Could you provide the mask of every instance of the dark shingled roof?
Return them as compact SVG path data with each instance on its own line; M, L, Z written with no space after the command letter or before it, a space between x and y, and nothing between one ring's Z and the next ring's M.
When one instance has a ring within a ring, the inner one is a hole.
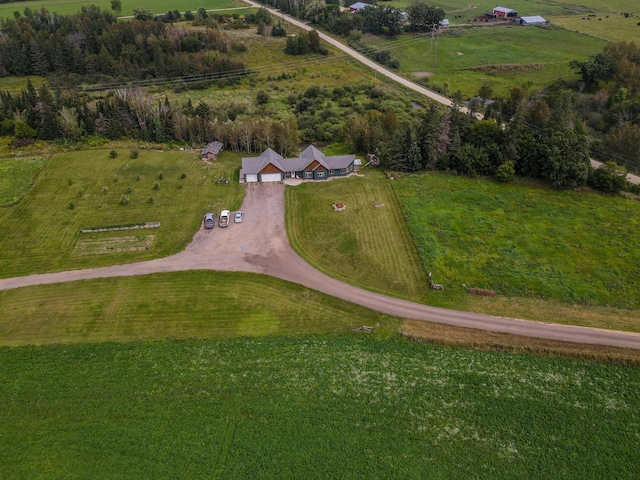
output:
M218 141L213 141L215 142L208 143L201 153L201 156L204 156L210 153L216 155L219 153L223 146L222 142Z
M327 157L318 149L315 146L311 145L301 153L299 157L286 159L270 148L266 150L258 157L242 158L242 172L245 174L256 174L263 170L268 164L272 164L282 172L297 172L305 170L310 164L317 160L325 169L343 169L348 167L355 160L355 155L331 156Z

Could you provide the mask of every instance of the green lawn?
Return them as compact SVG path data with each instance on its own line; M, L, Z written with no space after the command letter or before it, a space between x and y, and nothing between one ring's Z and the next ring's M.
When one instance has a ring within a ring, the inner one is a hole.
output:
M436 55L429 58L431 37L413 37L403 34L393 41L384 42L380 45L390 49L394 57L400 60L401 70L409 76L414 72L429 72L434 75L429 80L442 86L448 84L450 93L460 90L467 96L474 96L484 81L490 82L496 94L504 94L514 85L528 84L534 89L544 88L558 78L574 78L575 74L568 68L571 59L585 59L589 54L601 51L605 43L601 40L565 30L553 28L548 29L520 27L508 27L449 29L447 33L440 36ZM459 31L461 35L453 35L453 31Z
M11 345L119 341L172 338L231 338L244 336L289 335L346 332L351 328L366 325L374 326L379 336L397 335L400 320L274 278L252 274L203 271L184 272L104 279L47 285L0 291L0 345Z
M203 215L208 211L217 212L224 208L235 209L241 205L245 189L236 182L240 155L227 152L222 154L219 161L209 166L201 161L197 151L189 152L170 151L156 152L140 150L138 159L129 158L130 150L120 149L118 158L110 158L109 149L76 151L56 154L50 158L34 184L19 204L9 208L0 208L0 220L4 233L0 238L0 277L6 277L45 272L133 262L168 255L184 248L200 225ZM131 224L161 221L161 227L143 232L155 236L148 250L103 255L73 256L76 243L81 239L103 239L131 235L120 231L90 234L81 234L80 229L89 227ZM233 178L228 185L215 183L222 176ZM121 203L124 196L129 200L125 207Z
M637 455L640 445L640 370L636 368L439 347L353 335L343 336L242 339L223 341L169 341L0 348L0 465L4 478L86 478L98 475L121 478L375 478L638 478L640 471Z
M211 10L234 8L242 5L231 0L211 0L204 2L189 0L161 0L157 1L145 0L135 1L123 0L120 15L125 16L132 15L133 8L144 8L156 13L164 13L178 9L181 13L188 10L195 12L201 7ZM50 12L61 14L75 14L84 6L90 4L82 0L32 0L0 4L0 18L12 18L15 11L22 13L27 7L34 11L45 8ZM110 0L97 0L89 3L100 8L104 11L112 12Z
M365 177L353 177L318 183L307 183L286 189L286 219L288 236L293 248L311 264L327 274L371 290L424 302L428 297L427 280L398 202L389 182L383 172L368 167L364 172ZM346 204L346 210L336 213L330 205L336 201Z
M407 175L393 184L405 212L409 225L426 268L433 271L437 281L447 284L451 302L458 295L465 295L463 285L494 290L500 295L543 298L590 305L608 305L640 308L640 252L634 246L640 232L637 201L585 192L557 191L533 185L502 185L488 180L459 177L441 174Z
M42 157L28 157L26 158L0 158L0 207L6 207L18 203L22 198L34 181L37 176L45 165L45 159Z

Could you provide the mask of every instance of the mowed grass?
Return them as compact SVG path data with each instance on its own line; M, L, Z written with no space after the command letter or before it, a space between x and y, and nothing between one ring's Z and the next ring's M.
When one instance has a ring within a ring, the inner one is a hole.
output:
M237 182L239 155L224 152L217 163L208 165L200 160L198 151L182 152L177 151L155 152L140 150L138 159L129 158L130 150L120 149L118 158L110 158L108 150L87 150L55 154L50 158L32 187L19 204L12 207L0 209L0 220L4 233L0 238L0 276L4 277L133 262L167 255L183 249L200 226L203 214L209 211L219 212L223 208L235 209L241 205L245 190ZM161 221L161 228L141 232L156 235L153 244L149 250L80 257L72 255L79 238L99 239L130 235L132 231L80 234L83 227L114 226ZM232 179L229 184L216 184L221 175ZM127 205L120 204L124 196L129 200Z
M156 1L146 0L133 1L129 0L123 0L121 12L119 15L126 16L132 15L134 8L144 8L157 14L175 10L182 12L189 10L195 12L201 7L211 10L234 8L242 5L231 0L215 0L204 2L189 0L160 0ZM44 8L53 13L64 15L77 13L84 6L89 4L82 0L31 0L27 2L4 3L0 5L0 18L12 18L17 10L21 15L28 6L33 12ZM110 0L97 0L90 3L104 11L113 13Z
M475 478L637 478L640 474L637 453L640 447L640 370L636 368L427 346L394 339L350 336L243 339L228 341L170 341L0 348L0 464L4 478L55 477L93 477L97 472L123 478Z
M413 300L424 301L427 297L427 279L408 229L403 219L403 213L389 182L383 172L368 167L364 172L364 178L357 176L316 183L307 183L294 187L287 187L285 192L286 206L285 210L287 231L292 247L313 266L334 277L371 290ZM335 212L332 206L334 202L344 203L347 207L343 212Z
M390 49L394 57L399 58L401 70L408 75L414 72L432 72L431 82L443 86L448 83L450 93L460 90L466 96L474 96L484 81L492 85L496 94L504 95L513 85L528 84L532 88L543 88L559 78L574 78L575 74L569 69L569 62L573 59L586 59L590 53L601 51L605 44L602 40L555 28L514 27L458 28L462 35L440 34L437 54L429 58L431 36L411 37L403 35L390 42L383 42L381 46ZM451 28L448 33L455 31Z
M235 338L243 336L318 334L348 332L351 328L366 325L375 326L378 337L398 334L399 320L314 291L301 286L265 276L252 274L202 271L184 272L113 278L47 285L0 291L0 345L13 345L118 341L145 339Z
M28 157L26 158L8 158L0 159L0 207L6 207L18 203L34 181L37 176L45 165L45 159L42 157Z
M588 305L603 305L640 308L640 252L634 247L640 231L637 201L585 192L557 191L531 185L502 185L488 180L459 177L441 174L407 175L393 184L402 205L425 267L433 272L437 282L446 283L451 302L457 295L466 295L464 286L491 289L501 295L549 299ZM636 322L635 331L640 330L640 322Z

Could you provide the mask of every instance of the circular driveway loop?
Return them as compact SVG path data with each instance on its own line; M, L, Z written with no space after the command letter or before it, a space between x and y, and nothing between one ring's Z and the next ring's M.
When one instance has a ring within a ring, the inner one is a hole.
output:
M640 334L600 329L549 324L432 307L374 293L343 283L320 272L301 259L290 246L285 232L284 211L284 185L279 183L256 184L246 184L246 194L242 209L245 213L244 220L241 224L232 223L226 230L216 227L211 230L200 229L185 250L169 257L143 262L101 268L33 275L0 280L0 290L36 285L109 277L140 275L154 273L203 269L227 271L242 271L260 273L303 285L310 288L389 315L512 334L579 343L599 344L640 349Z

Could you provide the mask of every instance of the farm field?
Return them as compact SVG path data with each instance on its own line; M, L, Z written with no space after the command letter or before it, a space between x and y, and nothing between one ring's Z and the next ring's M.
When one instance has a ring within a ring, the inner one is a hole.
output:
M470 478L480 473L486 478L592 478L636 478L640 473L637 460L640 401L640 370L636 368L428 346L403 341L351 336L244 339L221 341L169 341L0 348L0 395L4 402L0 414L0 462L5 478L25 478L49 473L58 477L88 477L98 471L117 477L314 478Z
M36 273L127 263L168 255L184 248L200 225L204 213L225 208L235 209L241 205L245 190L236 182L240 155L225 152L216 163L209 165L200 160L199 151L186 152L174 151L156 152L140 149L138 159L130 158L131 149L119 149L118 158L111 158L107 149L98 149L57 153L49 158L33 186L17 205L0 209L0 223L5 233L0 237L0 276L7 277ZM117 231L83 234L79 231L84 228L127 225L160 221L160 228L149 229L135 235L154 236L147 249L103 255L73 255L78 240L112 239L116 244L123 235L131 235L131 231ZM217 184L218 179L222 176L233 179L229 184Z
M131 15L134 8L144 8L158 14L176 10L183 12L188 10L195 12L201 7L211 10L240 7L241 3L230 0L215 0L204 2L189 0L161 0L157 1L145 0L135 1L123 0L120 15L125 16ZM62 15L75 13L88 3L82 0L31 0L27 2L17 2L0 4L0 18L12 18L15 11L22 13L27 6L33 11L45 8L50 12L54 12ZM113 13L110 0L97 0L89 3L98 7L102 10Z
M557 191L531 185L503 185L487 180L466 178L434 173L404 176L393 184L426 269L451 286L450 295L464 295L463 285L494 290L500 295L551 299L582 304L639 308L640 255L634 247L640 228L637 216L637 201L585 192ZM640 321L633 330L640 330Z
M307 183L285 189L287 233L292 247L313 266L337 278L375 291L413 300L426 301L429 295L426 275L416 251L413 240L403 219L403 213L390 184L383 172L370 168L364 171L365 178L358 176L313 184ZM335 202L345 203L346 210L336 213L331 206Z
M401 70L410 77L416 72L427 72L431 74L430 83L448 87L449 94L459 90L467 97L475 95L483 82L489 82L496 94L505 95L512 86L526 84L532 89L542 89L559 78L571 79L576 76L569 68L569 62L573 59L586 59L589 54L601 51L605 43L601 40L560 29L550 29L519 27L506 27L449 29L446 34L440 34L436 66L429 59L431 36L419 37L404 35L393 41L380 43L382 47L390 49L392 55L400 60Z

